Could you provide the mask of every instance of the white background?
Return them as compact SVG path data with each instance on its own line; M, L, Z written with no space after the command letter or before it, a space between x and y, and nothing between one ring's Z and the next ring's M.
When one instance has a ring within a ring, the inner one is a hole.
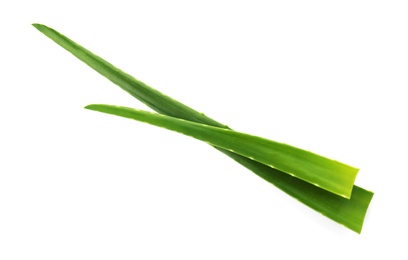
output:
M407 127L408 41L408 5L405 1L65 1L1 1L0 9L0 259L345 259L408 259L407 246ZM32 27L33 22L45 24L56 29L144 82L237 130L288 143L361 168L355 184L375 192L361 236L309 209L207 145L184 136L137 122L85 110L84 106L91 103L117 104L149 110L144 105L93 71Z

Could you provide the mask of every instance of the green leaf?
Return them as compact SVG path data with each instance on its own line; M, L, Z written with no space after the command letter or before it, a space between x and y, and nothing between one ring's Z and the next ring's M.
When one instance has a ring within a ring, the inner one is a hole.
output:
M362 228L365 215L373 195L372 192L356 186L354 186L350 199L343 198L309 183L272 168L268 166L232 152L220 148L216 148L256 174L299 201L337 222L347 227L356 232L360 233ZM52 40L98 72L142 102L156 111L166 115L191 121L223 128L228 127L212 119L161 93L129 75L114 66L71 40L65 36L46 26L37 24L32 25Z
M169 97L150 87L126 73L115 67L101 58L95 55L58 32L46 26L38 24L33 24L34 27L82 61L108 79L136 98L150 107L154 110L160 113L175 117L221 127L226 127L226 126L215 121L179 102Z
M239 154L277 169L320 187L342 196L349 198L351 194L352 187L358 170L349 166L333 160L328 159L313 153L270 140L259 137L237 132L232 130L207 125L167 116L147 112L125 107L106 105L90 105L85 108L137 120L161 127L187 135L208 143L214 146Z

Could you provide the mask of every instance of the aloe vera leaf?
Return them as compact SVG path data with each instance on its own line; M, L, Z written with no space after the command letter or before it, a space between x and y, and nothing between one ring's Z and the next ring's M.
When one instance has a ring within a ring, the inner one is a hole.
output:
M179 102L165 95L141 82L130 75L125 73L111 64L100 58L74 42L58 32L46 26L38 24L33 24L33 26L82 61L130 94L156 111L167 115L192 121L196 121L211 125L222 127L227 127L215 121ZM134 88L136 84L138 87Z
M360 234L364 223L365 216L374 193L370 191L354 185L350 199L341 197L302 180L287 174L263 164L229 151L217 148L222 152L257 175L294 198L332 220Z
M216 148L256 174L260 177L271 183L289 195L313 209L356 232L360 233L362 228L364 218L372 197L373 193L355 185L350 199L343 198L309 183L245 157L223 149ZM36 24L32 25L56 43L65 49L105 77L157 112L171 116L205 124L226 128L226 126L211 119L150 87L122 71L114 66L58 32L44 25Z
M97 70L104 75L114 83L119 85L128 92L160 113L175 117L219 127L226 127L221 124L213 120L209 119L202 114L172 99L149 87L125 73L116 68L99 57L90 53L67 38L54 30L44 26L38 25L33 25L38 29L93 68ZM301 167L290 167L290 163L295 166L308 160L316 158L312 153L301 153L296 157L292 157L291 161L285 160L279 160L282 158L275 155L276 160L274 164L269 164L278 169L296 176L311 183L343 197L350 198L354 182L358 169L333 161L329 164L325 163L329 160L317 160L316 164L322 164L321 167L314 167L308 168L306 164ZM276 162L284 162L288 162L287 167L281 167ZM155 95L146 95L147 91L153 92ZM138 85L139 89L135 92L134 84ZM294 152L293 148L290 152Z
M227 129L207 125L167 116L134 109L126 107L106 105L90 105L85 108L97 111L124 117L133 119L161 127L187 135L208 143L211 145L231 151L287 173L339 195L346 194L349 198L351 194L351 190L357 173L357 169L336 161L325 158L319 155L284 144L263 138L242 133Z
M276 146L276 142L227 129L220 128L158 114L125 107L100 104L93 104L85 107L85 108L96 111L132 119L157 126L189 136L208 143L216 147L232 153L245 156L246 160L244 163L250 163L254 160L260 162L259 167L263 168L268 166L268 162L256 160L263 154L268 154L270 149L275 150ZM315 190L327 199L332 201L330 210L323 212L323 214L333 214L328 217L342 219L339 222L356 231L361 232L362 223L364 219L365 207L360 205L368 205L371 199L373 194L365 192L360 187L353 186L352 201L348 206L355 207L353 218L348 215L343 215L341 209L342 203L348 203L348 199L337 200L340 197L332 193L328 196L326 191L322 189ZM287 181L291 180L293 190L289 190L294 194L299 195L304 189L308 190L310 183L301 180L287 174ZM319 201L305 201L305 204L319 203ZM273 174L280 174L283 173L273 169ZM277 146L288 146L278 142ZM305 161L300 164L305 165L311 162ZM286 185L287 182L281 182L280 185ZM293 154L299 151L288 151ZM266 160L275 156L269 156ZM297 196L302 198L305 196ZM266 172L266 169L261 170Z

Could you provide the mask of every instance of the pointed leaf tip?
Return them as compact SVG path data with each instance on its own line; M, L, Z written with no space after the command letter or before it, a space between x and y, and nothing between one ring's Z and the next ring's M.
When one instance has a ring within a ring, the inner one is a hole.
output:
M55 30L45 25L37 23L33 23L32 26L34 27L42 33L46 35L46 36L51 38L50 34L51 35L57 33Z
M90 110L98 111L103 110L104 107L107 108L111 107L109 105L99 104L90 104L86 106L83 108Z
M37 23L33 23L32 26L39 30L43 27L46 27L44 25Z

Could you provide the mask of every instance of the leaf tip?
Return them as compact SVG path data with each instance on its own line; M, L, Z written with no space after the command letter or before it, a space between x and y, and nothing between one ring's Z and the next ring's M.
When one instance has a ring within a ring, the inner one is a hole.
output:
M38 23L32 23L32 26L36 28L39 31L47 35L48 34L52 33L50 32L56 33L53 29L45 25Z
M91 105L88 105L84 107L85 109L94 110L96 109L97 105L93 104L89 104Z
M39 30L40 30L44 27L46 27L44 25L37 23L32 23L32 26Z
M111 105L99 104L91 104L84 107L86 109L100 112L109 113L109 111L110 111L112 107Z

